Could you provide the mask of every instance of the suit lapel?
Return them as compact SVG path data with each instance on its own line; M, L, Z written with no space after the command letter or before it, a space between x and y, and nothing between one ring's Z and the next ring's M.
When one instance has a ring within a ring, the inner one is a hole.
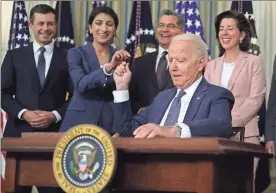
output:
M94 49L91 43L86 44L84 47L83 47L85 51L85 56L84 56L86 59L86 63L85 68L87 68L89 74L92 70L93 71L100 68L100 64Z
M157 92L163 91L165 87L166 87L169 82L170 78L170 74L168 68L167 69L165 73L163 79L162 84L159 89L159 86L158 88L156 73L156 65L157 61L158 51L154 52L154 53L151 58L152 59L151 63L152 65L152 69L150 69L150 72L153 72L152 77L153 77L152 81L153 79L153 85L156 89L157 87Z
M163 78L165 79L162 81L162 84L160 88L159 87L159 91L160 91L164 90L167 85L168 84L170 79L171 79L170 74L168 69L167 69ZM157 83L157 79L155 78L156 79L156 83Z
M158 92L158 88L156 75L155 71L156 61L158 52L154 52L150 54L148 54L148 60L147 58L149 68L148 72L150 73L149 76L150 78L151 76L151 84L153 88L156 92L156 93Z
M80 48L83 49L85 53L83 53L84 55L85 60L86 64L84 64L84 68L86 69L87 73L91 73L89 72L94 71L100 68L101 66L95 51L91 43L89 43ZM116 51L115 49L110 46L109 53L109 61L111 61L112 57Z
M42 89L41 88L41 92L46 86L49 82L51 79L52 81L56 72L57 74L58 66L60 64L60 60L59 56L61 56L60 51L57 47L54 47L53 53L49 68L48 72L45 79L45 82Z
M161 121L170 103L173 99L173 97L176 95L177 89L176 87L168 91L168 94L164 96L164 97L160 103L158 103L158 105L155 111L155 112L159 112L155 114L158 116L156 116L155 123L158 123L158 125Z
M109 54L109 61L113 60L112 59L112 56L115 54L116 50L117 49L115 49L111 46L110 45Z
M24 58L26 63L28 67L26 67L30 70L31 76L33 79L33 81L38 90L42 89L41 88L39 79L34 56L33 47L33 43L30 43L26 50L27 51L26 56L28 56Z
M223 61L224 55L223 56L218 58L215 64L215 70L214 77L215 75L214 80L214 84L220 86L221 84L221 77L223 65Z
M248 55L246 53L240 52L240 53L236 61L235 60L235 64L234 69L230 78L228 84L227 88L230 90L232 90L234 84L240 72L243 67L245 62L246 62L246 59Z
M111 77L107 79L107 84L110 85L111 85L112 89L112 90L116 89L115 80L114 82L114 77L113 76L109 76ZM115 48L114 50L114 48L110 46L109 59L110 62L112 60L112 56L115 54L116 50Z
M153 72L152 76L153 78L153 85L156 89L157 87L157 92L160 92L168 88L171 88L170 84L172 83L171 77L169 71L168 67L165 73L163 79L162 84L159 89L159 86L158 88L156 73L156 65L157 61L158 51L157 51L155 52L154 53L151 58L152 60L151 62L152 66L151 64L152 69L150 69L150 72Z
M194 116L195 116L202 101L205 95L207 90L208 90L208 85L207 81L203 78L198 86L198 87L193 95L187 110L184 120L184 122L187 122L193 120Z

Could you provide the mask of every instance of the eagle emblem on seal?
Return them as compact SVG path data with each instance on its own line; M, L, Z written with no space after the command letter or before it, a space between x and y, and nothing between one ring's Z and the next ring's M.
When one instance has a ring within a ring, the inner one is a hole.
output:
M95 162L95 156L97 152L97 149L89 143L83 142L74 147L72 150L73 155L73 159L70 163L70 168L71 174L75 175L82 181L86 180L87 179L93 179L93 174L98 170L100 166L99 162Z

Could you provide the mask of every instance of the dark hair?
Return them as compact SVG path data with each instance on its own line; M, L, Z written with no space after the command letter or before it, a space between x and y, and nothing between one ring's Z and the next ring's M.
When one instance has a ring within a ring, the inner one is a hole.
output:
M119 20L117 15L112 8L105 6L99 6L101 7L97 7L93 9L89 17L88 24L92 24L95 18L98 14L103 13L112 17L114 21L115 25L115 28L116 30L119 24ZM91 37L92 35L88 29L88 33Z
M239 13L235 11L231 11L230 10L223 12L218 15L217 15L215 23L216 35L217 41L218 39L220 52L219 56L221 56L223 55L225 51L220 42L219 41L219 34L220 26L222 19L226 18L230 18L235 20L237 24L237 26L240 31L245 33L245 36L242 42L243 43L239 43L239 47L241 51L247 52L251 48L251 44L252 30L251 26L247 18L245 17L243 13Z
M55 9L50 6L46 4L40 4L35 6L31 9L30 14L30 22L33 23L34 21L34 14L37 13L45 14L52 13L55 15L55 21L57 21L57 17Z

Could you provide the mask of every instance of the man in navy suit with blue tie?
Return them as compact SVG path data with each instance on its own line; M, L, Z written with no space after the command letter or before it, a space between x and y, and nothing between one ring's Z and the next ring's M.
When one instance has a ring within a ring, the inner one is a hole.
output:
M134 116L132 114L129 102L128 86L131 75L127 64L123 63L116 70L114 74L114 79L116 83L116 91L113 91L114 99L113 107L115 118L117 123L116 130L121 136L134 136L135 138L174 137L183 138L200 136L204 136L230 138L232 134L231 112L234 102L234 98L232 94L229 90L208 83L202 75L202 71L207 62L208 57L206 44L201 40L199 36L192 34L181 34L174 37L168 49L169 61L169 71L175 87L171 89L165 90L158 94L151 105L144 109Z
M68 103L66 99L67 92L71 93L72 89L71 81L69 76L68 65L66 59L66 51L56 47L53 40L56 34L57 23L57 16L55 10L51 7L45 4L39 4L32 8L30 12L30 21L29 26L34 35L34 41L28 45L28 46L8 51L1 67L1 87L2 107L8 114L8 119L3 137L20 137L22 132L58 132L60 124L67 108Z
M8 119L3 137L21 137L22 132L58 132L60 124L67 108L68 103L66 99L67 92L71 94L72 88L71 81L69 75L65 51L55 46L53 39L56 35L57 21L57 16L55 10L47 4L40 4L33 7L30 12L30 21L29 25L34 35L34 42L25 47L11 50L8 51L1 67L1 103L2 107L8 114ZM40 193L59 192L60 188L50 187L37 187ZM20 193L31 193L32 187L26 186L16 188L15 192Z

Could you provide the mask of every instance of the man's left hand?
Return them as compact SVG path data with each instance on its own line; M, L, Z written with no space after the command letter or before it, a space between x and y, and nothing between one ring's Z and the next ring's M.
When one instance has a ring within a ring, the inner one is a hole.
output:
M32 124L35 125L35 128L43 129L49 127L55 120L56 122L56 118L54 113L52 112L38 110L34 112L36 113L41 117L43 118L43 124L39 123L38 124L34 123Z
M131 78L131 72L129 68L129 64L125 62L122 62L116 69L113 75L116 86L116 90L128 90L129 83Z
M176 136L176 129L171 127L163 127L159 125L150 123L141 126L136 129L133 134L134 134L134 138L147 138L162 137L175 138Z

